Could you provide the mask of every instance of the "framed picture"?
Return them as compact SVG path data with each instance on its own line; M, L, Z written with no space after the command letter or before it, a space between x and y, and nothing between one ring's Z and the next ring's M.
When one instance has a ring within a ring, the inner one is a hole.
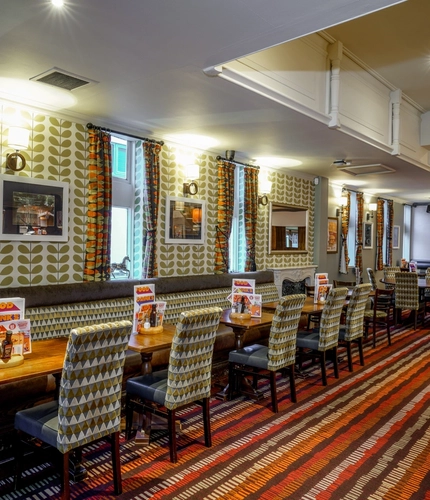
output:
M200 244L204 244L205 236L205 220L206 202L201 200L177 197L166 197L166 216L165 243L189 244L191 245Z
M400 247L400 226L393 225L392 246L392 248L395 249L399 249Z
M38 241L49 241L66 242L68 238L68 195L69 183L20 176L0 175L0 205L3 215L0 219L0 241L9 241L17 240L29 242Z
M373 223L365 222L364 221L363 232L363 249L372 249L373 247Z
M338 218L334 217L328 217L327 236L327 253L338 253L338 239L339 241L338 234Z

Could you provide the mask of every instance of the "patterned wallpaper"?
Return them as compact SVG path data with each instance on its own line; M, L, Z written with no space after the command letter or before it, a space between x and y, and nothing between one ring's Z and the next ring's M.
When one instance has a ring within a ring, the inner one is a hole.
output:
M19 175L68 182L70 186L69 201L69 239L68 243L5 241L0 241L0 287L81 282L84 262L87 180L87 139L86 126L37 112L23 111L7 104L1 105L1 164L0 173L9 174L5 166L6 154L12 152L7 146L7 135L9 124L18 117L31 131L29 148L23 153L28 163L23 171L10 175ZM215 242L217 191L217 168L215 155L195 151L193 156L200 167L200 177L198 181L198 193L192 198L205 200L207 204L206 221L206 245L165 244L164 239L166 220L166 196L182 196L182 186L185 181L181 158L184 152L181 147L165 144L161 154L161 204L159 214L157 257L159 276L182 276L213 273L213 257ZM257 269L261 270L270 267L286 267L313 264L314 187L311 181L299 179L273 171L269 176L273 183L270 200L281 203L294 204L310 208L309 255L268 255L268 206L259 208L259 219L257 239ZM132 270L135 275L139 273L139 264ZM135 245L142 245L137 239Z

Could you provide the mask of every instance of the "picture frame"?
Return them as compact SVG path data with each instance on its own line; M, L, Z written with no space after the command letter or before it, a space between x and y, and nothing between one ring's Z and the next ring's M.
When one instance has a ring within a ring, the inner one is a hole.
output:
M336 217L328 217L327 232L327 254L334 254L338 252L339 231L338 218Z
M365 222L363 224L363 249L373 249L373 223Z
M203 200L181 197L174 197L166 196L166 216L165 239L165 243L181 244L200 245L205 243L205 238L206 202Z
M3 215L0 219L0 241L19 241L32 242L36 241L55 242L66 242L68 238L68 209L69 183L36 178L1 174L0 179L0 205Z
M393 226L392 243L392 248L395 249L399 249L400 247L400 226L396 225Z

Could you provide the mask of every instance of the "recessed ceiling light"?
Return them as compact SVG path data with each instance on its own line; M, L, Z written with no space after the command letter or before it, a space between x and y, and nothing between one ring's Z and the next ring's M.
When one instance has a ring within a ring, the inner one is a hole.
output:
M45 84L32 81L17 79L0 77L0 98L30 106L41 107L52 110L59 110L70 107L76 103L76 97L69 91Z
M213 147L217 145L219 141L210 137L206 136L199 135L193 134L169 134L164 136L165 140L177 143L188 147L192 147L200 149L208 149Z
M267 156L269 157L256 157L254 160L256 164L260 166L273 167L293 167L301 165L302 163L301 161L289 158L281 157L273 157Z
M64 1L62 0L51 0L51 2L54 6L58 7L62 7L64 5Z

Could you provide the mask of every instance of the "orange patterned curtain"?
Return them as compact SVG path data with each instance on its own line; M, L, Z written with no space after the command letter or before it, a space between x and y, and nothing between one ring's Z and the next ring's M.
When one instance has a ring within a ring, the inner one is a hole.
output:
M218 162L218 210L216 231L215 254L215 259L214 272L220 274L229 272L229 240L231 232L234 203L234 176L235 164L225 160L220 159Z
M246 256L245 267L245 272L252 271L256 271L255 248L255 243L258 214L258 178L259 168L253 167L245 166L244 170L245 184L245 193L244 191L245 207L244 215L245 221Z
M112 192L111 140L110 134L98 129L93 128L88 130L89 136L89 181L87 215L87 235L83 276L83 281L106 281L110 279L110 254L111 232Z
M377 240L376 266L376 270L383 270L383 247L384 225L384 200L378 198L377 203L377 212L376 216L377 230L376 232L377 236Z
M341 194L347 198L347 205L343 207L342 215L341 220L341 247L340 252L339 273L343 274L347 274L348 272L349 257L348 252L347 239L349 226L350 210L350 194L347 190Z
M394 214L393 201L391 200L386 200L387 206L388 219L386 228L387 234L387 242L386 253L387 251L386 260L386 266L392 266L392 259L393 247L392 249L393 223Z
M356 196L357 206L357 216L356 239L356 251L355 256L356 276L359 272L360 279L361 278L363 271L362 253L363 247L363 214L364 204L363 193L357 192ZM358 283L361 282L357 279Z
M143 146L144 154L144 173L145 181L143 187L143 200L144 234L142 239L143 243L142 279L156 277L158 273L156 257L156 246L157 224L159 204L160 182L160 166L159 157L162 146L158 143L144 142Z

